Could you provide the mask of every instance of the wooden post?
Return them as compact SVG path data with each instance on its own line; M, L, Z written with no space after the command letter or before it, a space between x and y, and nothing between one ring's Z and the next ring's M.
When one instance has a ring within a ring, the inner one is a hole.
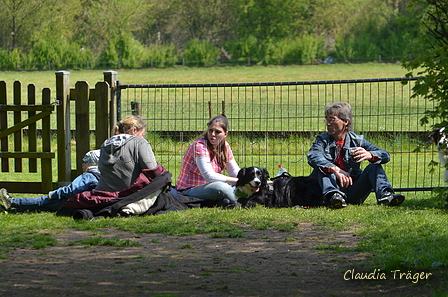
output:
M58 179L58 186L63 186L69 184L71 181L71 153L70 142L71 138L70 123L70 105L69 98L70 87L69 85L70 81L69 72L65 71L58 71L56 74L56 97L57 103L57 130L58 134L57 141Z
M110 137L111 137L110 121L108 121L109 118L111 95L109 84L106 82L97 82L95 86L95 131L96 141L95 146L98 150L104 141Z
M90 129L89 125L90 119L89 115L90 111L89 100L89 86L88 82L84 81L78 81L75 85L75 98L76 121L75 119L76 125L76 176L82 174L82 159L87 152L90 151Z
M209 118L210 120L213 116L212 107L212 101L210 100L208 101L209 109Z
M28 135L29 151L36 152L37 150L37 134L36 123L34 123L29 125L28 130ZM29 83L28 88L28 105L35 105L36 103L36 90L34 85ZM33 173L37 172L37 159L29 159L29 172L33 172ZM28 118L34 117L33 116L37 113L34 111L29 111L28 114Z
M117 104L118 104L116 95L118 79L118 73L115 71L107 71L103 73L104 77L104 81L105 81L109 84L110 90L110 108L109 121L110 135L114 135L114 131L117 121L118 113L117 108Z
M21 105L21 82L19 81L15 81L13 85L13 90L14 104L17 105ZM19 152L23 151L22 150L22 142L23 140L22 129L17 130L19 131L14 132L14 151ZM22 116L21 111L14 111L13 114L14 125L20 124L22 120ZM18 158L17 157L14 161L15 165L15 172L22 172L22 159Z
M131 104L132 115L141 116L142 114L142 107L141 103L136 101L132 101Z
M0 104L6 105L7 103L7 91L6 82L4 81L0 81ZM8 127L8 113L9 112L0 110L0 132L7 129ZM3 151L9 151L8 137L5 137L0 139L0 150ZM8 172L9 170L9 160L6 158L1 158L1 167L2 167L1 171L4 172Z
M42 190L42 193L48 193L52 188L53 183L52 172L52 158L42 158L41 161ZM42 152L51 152L51 137L50 133L51 127L51 122L50 115L42 119ZM42 91L42 105L51 105L51 92L49 88L44 88Z

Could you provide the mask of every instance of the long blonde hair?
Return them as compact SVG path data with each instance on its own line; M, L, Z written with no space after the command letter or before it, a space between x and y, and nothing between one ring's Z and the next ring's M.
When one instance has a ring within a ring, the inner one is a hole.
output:
M219 143L217 147L213 147L212 143L208 140L208 131L206 131L203 135L206 141L207 146L210 152L210 156L212 160L216 157L221 170L225 170L228 159L226 143L225 139ZM222 115L219 115L214 117L207 123L207 127L209 127L212 123L216 122L219 123L221 128L226 132L228 131L228 121L226 117Z
M124 118L119 122L117 124L115 127L115 135L122 134L132 134L130 133L134 127L138 130L136 131L141 131L146 129L146 126L142 119L138 116L133 115L129 115Z

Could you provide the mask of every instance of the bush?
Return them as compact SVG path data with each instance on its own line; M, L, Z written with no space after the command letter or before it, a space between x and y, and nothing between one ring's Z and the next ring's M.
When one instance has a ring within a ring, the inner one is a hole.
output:
M141 67L141 63L145 58L145 49L143 45L138 41L130 34L121 34L116 45L116 46L121 67L132 68L137 68Z
M248 37L242 40L230 41L226 43L226 47L229 51L232 57L232 60L235 60L239 62L247 62L249 58L250 61L256 63L264 57L260 57L260 50L259 43L256 37L249 35Z
M301 37L302 47L302 64L314 64L320 59L324 58L326 55L325 49L324 51L325 44L324 40L322 36L317 36L306 34Z
M267 42L266 47L266 52L264 59L266 64L313 64L322 59L326 56L326 52L324 49L324 37L305 34L301 36L293 38L286 38L273 42Z
M146 56L145 60L144 67L166 67L175 65L178 58L175 47L173 43L167 45L156 45L150 48L146 52Z
M10 69L21 69L21 64L24 57L25 56L21 54L20 50L17 48L10 52L9 57Z
M13 69L12 67L9 53L7 51L0 48L0 68L3 69Z
M210 66L216 64L216 61L220 53L219 49L214 46L209 42L201 40L195 39L191 39L187 44L184 51L183 56L185 60L186 65L193 66Z

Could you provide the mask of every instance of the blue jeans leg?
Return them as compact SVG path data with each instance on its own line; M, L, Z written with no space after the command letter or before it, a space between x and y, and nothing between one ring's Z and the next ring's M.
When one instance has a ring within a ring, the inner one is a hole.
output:
M392 187L388 180L384 170L381 164L369 164L364 170L361 175L357 178L353 185L346 190L347 198L347 202L353 204L362 204L366 199L373 190L376 196L376 200L380 198L382 193L387 190L392 192Z
M377 200L385 190L393 190L382 167L380 164L369 164L363 171L361 175L356 178L353 185L347 188L339 187L337 180L334 174L325 174L319 171L317 176L323 192L324 197L332 193L338 192L344 195L347 203L354 204L362 204L373 190L376 195Z
M232 203L236 203L236 198L234 194L234 187L226 183L222 182L212 182L189 189L182 192L186 195L195 197L206 200L218 200L228 198Z
M42 197L30 198L13 198L11 201L11 206L20 210L30 210L53 211L57 211L59 208L66 200L49 200L47 196L40 196Z

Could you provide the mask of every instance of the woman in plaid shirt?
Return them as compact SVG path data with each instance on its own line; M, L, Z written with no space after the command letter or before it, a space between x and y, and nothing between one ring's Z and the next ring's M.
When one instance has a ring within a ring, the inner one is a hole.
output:
M228 121L226 117L220 115L212 118L208 123L208 129L203 135L192 143L187 150L183 158L180 173L176 183L176 189L186 195L208 200L214 200L219 201L223 205L236 205L236 198L234 194L234 186L237 180L236 177L240 169L235 160L231 149L226 139L228 132ZM225 169L230 176L222 174Z

